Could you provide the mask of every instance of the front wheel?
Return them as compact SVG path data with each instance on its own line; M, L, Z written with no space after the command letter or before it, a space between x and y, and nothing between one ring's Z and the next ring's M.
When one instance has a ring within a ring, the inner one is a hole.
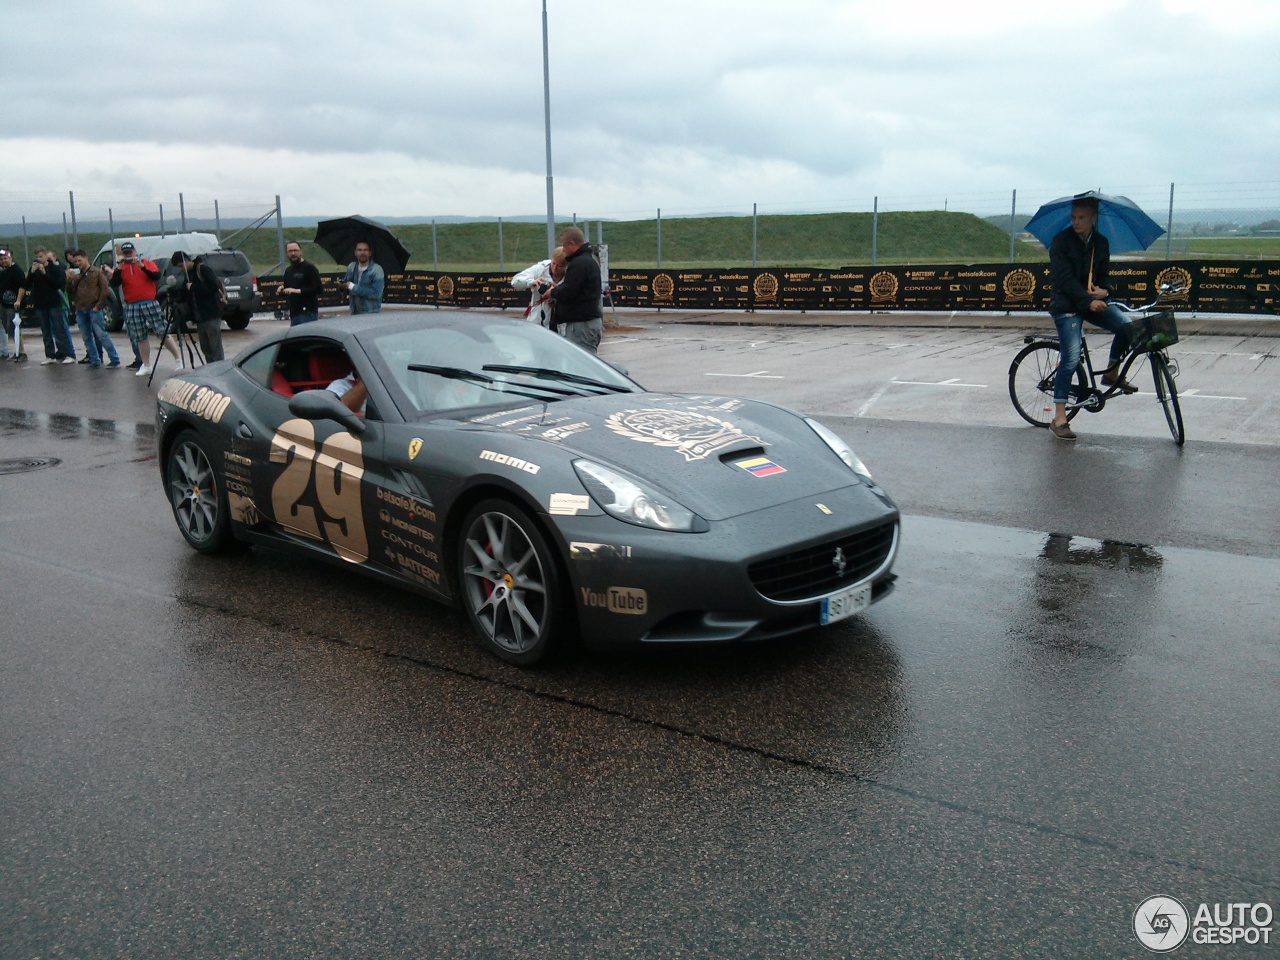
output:
M548 656L569 623L562 596L560 577L552 551L532 519L522 509L506 501L493 499L480 502L469 512L462 525L457 561L461 598L468 616L484 647L502 659L519 666L531 666Z
M252 313L247 311L238 311L229 315L225 319L226 324L230 330L242 330L246 328L250 322L252 317Z
M1174 442L1181 447L1185 441L1185 431L1177 391L1176 382L1166 359L1161 354L1153 353L1149 356L1153 375L1156 395L1161 405Z
M235 541L231 532L227 496L202 442L193 430L184 430L172 443L166 465L166 486L174 516L180 531L190 546L202 553L211 554L221 552L231 547Z
M1043 341L1029 344L1016 355L1010 366L1008 382L1010 396L1015 409L1027 422L1039 427L1048 427L1054 417L1054 381L1060 358L1059 346L1055 343ZM1077 366L1072 396L1084 397L1088 394L1083 369ZM1065 415L1069 421L1079 412L1079 407L1068 407Z

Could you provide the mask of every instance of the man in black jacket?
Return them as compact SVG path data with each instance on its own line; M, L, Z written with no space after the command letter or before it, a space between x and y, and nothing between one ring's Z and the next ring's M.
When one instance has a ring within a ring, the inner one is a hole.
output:
M76 355L66 318L66 302L63 298L67 276L54 254L43 247L37 247L34 253L34 261L17 304L19 309L28 293L43 336L46 358L41 365L76 363Z
M25 282L25 277L21 268L13 262L11 252L6 249L0 249L0 327L3 331L3 342L0 346L0 359L12 359L16 361L25 359L25 354L20 353L18 318L15 307ZM10 351L10 338L13 338L13 349Z
M600 342L603 325L601 271L581 230L574 226L563 231L559 239L566 258L564 278L544 296L543 300L550 299L555 302L555 321L560 332L568 339L594 354Z
M281 293L286 297L291 326L318 320L318 299L322 286L322 280L318 270L312 263L305 261L300 243L291 240L284 249L290 264L284 269Z
M1107 386L1118 384L1124 393L1136 393L1136 388L1119 378L1119 367L1129 347L1128 324L1125 314L1109 302L1109 241L1096 228L1099 207L1096 198L1084 197L1072 203L1071 226L1057 233L1050 246L1050 270L1052 289L1049 309L1057 327L1060 349L1060 361L1054 379L1055 416L1049 427L1053 436L1065 440L1077 439L1066 419L1066 405L1070 398L1070 388L1080 361L1083 324L1086 320L1115 334L1111 347L1109 365L1102 375L1102 383Z
M183 273L183 295L190 306L190 310L196 329L199 343L205 362L211 363L224 358L221 330L222 320L222 283L200 256L193 261L185 252L178 250L171 255L170 264Z

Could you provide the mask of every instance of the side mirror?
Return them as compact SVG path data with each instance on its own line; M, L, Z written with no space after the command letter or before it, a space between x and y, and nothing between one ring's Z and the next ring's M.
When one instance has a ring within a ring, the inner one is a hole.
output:
M353 433L359 435L366 431L367 426L364 420L346 407L334 393L322 389L304 390L293 396L289 401L288 406L291 413L300 418L310 420L333 420L344 426Z

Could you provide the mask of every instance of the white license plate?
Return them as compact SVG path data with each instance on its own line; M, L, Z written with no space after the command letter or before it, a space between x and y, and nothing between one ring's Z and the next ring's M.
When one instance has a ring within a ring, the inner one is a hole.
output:
M822 600L820 623L824 625L845 619L869 607L871 599L871 584L865 584L861 586L850 588L830 596Z
M240 293L238 289L226 288L226 294L228 299L239 299Z

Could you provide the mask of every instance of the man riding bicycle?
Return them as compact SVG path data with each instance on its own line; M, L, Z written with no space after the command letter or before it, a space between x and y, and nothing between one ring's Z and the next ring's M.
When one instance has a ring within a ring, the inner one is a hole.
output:
M1073 378L1080 360L1083 322L1088 321L1115 334L1110 350L1109 365L1100 378L1105 386L1117 386L1123 393L1135 393L1137 388L1119 378L1120 365L1129 347L1128 325L1124 313L1109 302L1109 241L1096 228L1099 205L1096 198L1086 197L1072 202L1071 226L1057 233L1050 246L1050 271L1052 290L1049 308L1057 329L1060 349L1060 361L1054 379L1055 414L1049 430L1058 439L1075 440L1076 436L1067 421L1066 410Z

